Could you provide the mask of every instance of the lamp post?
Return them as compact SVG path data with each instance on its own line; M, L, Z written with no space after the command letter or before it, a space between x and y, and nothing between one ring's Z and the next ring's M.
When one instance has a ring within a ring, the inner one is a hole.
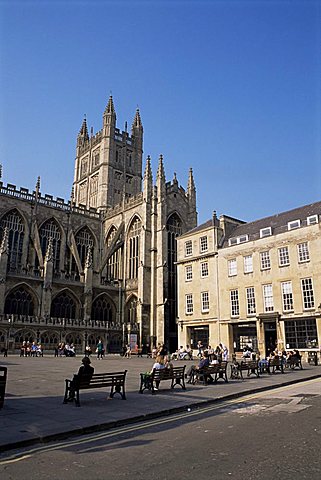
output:
M8 319L8 326L7 343L7 350L11 349L10 348L11 331L11 329L13 325L13 320L10 316Z

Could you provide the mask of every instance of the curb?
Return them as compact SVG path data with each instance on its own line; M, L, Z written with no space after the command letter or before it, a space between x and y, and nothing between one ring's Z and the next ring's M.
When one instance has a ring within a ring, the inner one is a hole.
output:
M248 395L275 389L316 379L321 378L321 373L315 374L308 377L297 379L293 379L277 385L267 385L249 390L245 391L237 392L227 395L223 395L212 399L188 404L181 406L152 413L139 415L125 419L80 428L55 434L49 435L43 437L39 436L30 439L2 445L0 447L0 453L15 449L23 448L34 445L38 443L46 443L63 440L72 437L84 435L120 427L144 421L151 420L183 412L189 409L202 408L213 404L220 403L234 399L244 397Z

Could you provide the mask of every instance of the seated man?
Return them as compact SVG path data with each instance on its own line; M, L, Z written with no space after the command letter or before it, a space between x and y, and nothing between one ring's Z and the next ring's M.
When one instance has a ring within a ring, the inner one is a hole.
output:
M186 375L189 376L189 381L188 379L187 383L194 383L197 372L203 368L209 366L209 360L208 353L205 351L198 365L199 366L192 365L189 369Z
M82 360L82 364L79 369L77 374L74 374L73 379L70 384L70 389L69 396L67 400L69 401L73 401L75 397L75 391L76 391L79 384L80 384L80 380L85 380L89 383L94 373L94 368L90 365L91 361L89 357L85 356Z

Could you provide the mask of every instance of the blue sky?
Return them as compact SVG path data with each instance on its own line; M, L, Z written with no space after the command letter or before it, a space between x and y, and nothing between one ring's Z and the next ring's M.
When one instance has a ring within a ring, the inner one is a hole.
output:
M3 165L3 181L33 189L37 176L41 175L41 191L68 199L72 186L76 139L84 114L96 133L102 126L102 114L112 90L119 128L123 128L126 120L131 124L138 104L144 127L144 159L150 154L155 175L160 152L164 155L166 177L169 181L176 171L179 182L186 187L189 166L193 168L197 190L199 223L211 218L212 210L249 221L320 200L321 192L321 1L277 1L201 1L72 1L0 1L0 161Z

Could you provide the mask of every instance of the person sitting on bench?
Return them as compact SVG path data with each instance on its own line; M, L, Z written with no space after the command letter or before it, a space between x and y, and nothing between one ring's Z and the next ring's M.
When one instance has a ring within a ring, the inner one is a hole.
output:
M89 357L85 356L82 360L82 364L79 369L77 374L74 374L73 378L70 385L70 393L68 399L68 401L73 401L75 398L75 392L81 380L85 381L89 383L94 373L94 369L95 368L90 365L91 361Z
M186 378L189 377L187 383L194 383L195 377L198 371L204 368L209 366L209 361L208 352L206 351L205 350L202 358L197 366L196 365L192 365L189 369L186 375Z

